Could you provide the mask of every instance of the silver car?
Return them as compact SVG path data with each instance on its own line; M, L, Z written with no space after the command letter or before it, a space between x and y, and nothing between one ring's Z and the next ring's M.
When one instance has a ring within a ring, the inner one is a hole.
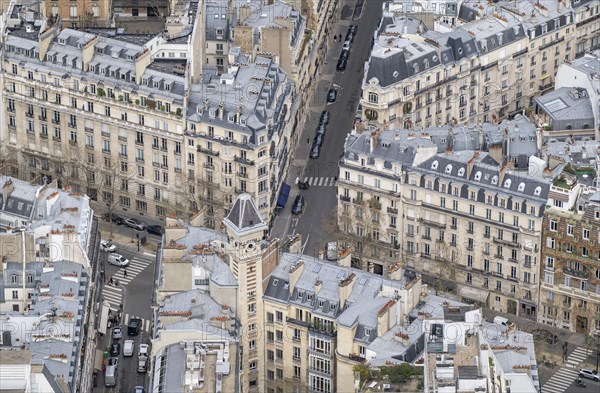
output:
M591 379L597 382L600 381L600 374L591 369L585 368L579 370L579 377L582 378L586 378Z
M126 258L119 254L113 253L111 254L110 254L108 258L108 262L109 264L121 267L126 267L129 265L130 261Z

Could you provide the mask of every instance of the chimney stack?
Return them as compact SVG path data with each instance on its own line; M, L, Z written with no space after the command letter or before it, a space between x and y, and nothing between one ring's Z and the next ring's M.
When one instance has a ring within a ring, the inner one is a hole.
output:
M295 285L298 281L303 271L304 267L304 263L300 258L295 264L290 267L289 276L289 289L290 293L294 291Z
M370 153L372 154L377 145L378 131L379 130L374 130L376 131L372 131L370 135Z
M4 183L2 191L3 196L4 204L6 204L9 197L11 193L14 189L14 185L11 179L10 178Z

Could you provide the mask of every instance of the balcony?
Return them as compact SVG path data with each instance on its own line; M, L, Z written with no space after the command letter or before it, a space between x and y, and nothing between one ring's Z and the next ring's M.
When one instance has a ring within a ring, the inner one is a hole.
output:
M355 204L359 205L363 205L364 204L364 200L359 198L352 198L352 202Z
M446 224L445 223L441 223L429 220L424 218L420 218L419 221L425 225L432 226L437 228L444 229L446 228Z
M493 239L494 242L500 244L506 245L510 247L519 248L521 244L517 243L516 243L510 240L506 240L494 236Z
M579 278L584 279L588 279L590 275L589 271L585 270L578 270L567 267L563 267L563 272L568 275Z
M59 125L60 123L60 119L54 118L52 120L53 125L54 124Z
M493 256L497 259L503 259L503 255L501 254L496 254Z
M38 119L42 121L47 121L47 117L45 116L40 115L39 117L38 115Z
M206 163L203 164L205 168L210 169L214 169L214 167L213 163L204 162Z
M213 156L218 157L220 153L217 151L216 151L209 149L202 148L201 146L197 146L197 152L203 153L206 154Z
M525 54L528 52L528 48L525 48L521 50L516 52L512 55L512 58L516 58ZM522 66L522 63L521 64Z
M388 213L393 214L398 214L398 209L396 208L388 207L387 210Z
M339 199L342 201L346 202L350 202L351 200L352 199L348 196L342 195L340 195Z
M245 172L239 172L238 171L237 176L243 178L248 178L248 174Z
M247 165L251 165L251 166L255 165L255 162L246 158L235 156L234 157L234 161L235 161L242 164Z

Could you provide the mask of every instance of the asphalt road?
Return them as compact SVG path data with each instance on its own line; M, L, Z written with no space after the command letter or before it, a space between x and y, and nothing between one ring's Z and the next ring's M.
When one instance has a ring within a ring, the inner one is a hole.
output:
M582 378L582 380L586 386L585 388L581 387L577 387L575 383L576 379L574 379L572 384L567 388L566 393L581 393L596 392L600 392L600 383L586 378ZM542 388L542 392L546 393L544 389Z
M149 378L148 374L137 372L137 354L140 343L150 344L150 337L149 332L152 326L152 312L151 303L155 262L155 255L142 247L139 252L136 244L126 240L130 238L132 233L134 238L136 232L129 228L114 225L115 238L122 240L120 242L114 241L117 246L117 252L130 260L130 264L126 269L111 265L106 262L107 254L103 252L100 256L107 280L112 276L113 282L120 281L118 286L107 283L102 288L102 298L111 304L111 309L118 309L117 303L123 304L122 321L123 338L114 342L120 342L122 347L125 340L133 340L135 344L133 357L124 357L121 349L118 366L118 385L113 388L105 388L104 383L104 376L100 377L95 392L132 392L135 386L144 386L147 392ZM138 336L127 336L127 323L131 317L138 317L142 319L142 330ZM112 329L108 329L102 341L99 345L100 350L112 343ZM158 241L158 237L152 236L153 241ZM127 269L127 278L123 273Z
M361 16L357 19L352 20L353 5L344 7L341 12L341 18L333 32L345 36L348 26L353 24L359 27L352 46L346 71L336 71L336 65L344 42L332 43L323 66L321 78L317 86L311 107L311 118L306 122L303 136L300 140L292 167L304 167L304 171L288 174L288 184L293 186L286 206L277 216L273 228L272 235L284 239L299 233L306 243L304 253L317 256L321 246L332 239L331 227L330 223L334 215L337 204L337 189L334 185L333 178L338 176L338 161L343 152L345 139L352 129L357 107L361 94L364 66L369 57L374 29L378 24L381 17L383 0L371 0L368 7L363 7ZM326 132L319 158L309 160L308 155L319 119L322 110L328 110L331 116ZM301 193L306 201L306 208L300 216L290 215L295 196ZM299 191L294 182L297 175L301 180L313 178L311 186L308 190ZM337 102L326 104L327 93L331 87L338 88ZM310 137L310 145L306 142Z

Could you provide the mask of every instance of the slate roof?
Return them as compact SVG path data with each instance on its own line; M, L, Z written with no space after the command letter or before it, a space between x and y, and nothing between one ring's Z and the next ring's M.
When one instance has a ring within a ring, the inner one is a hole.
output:
M344 326L351 327L357 324L363 327L376 329L378 305L382 306L391 299L379 294L383 285L390 288L403 289L408 279L396 280L388 280L378 275L359 270L326 263L306 255L282 253L280 257L280 262L271 274L266 285L264 296L278 302L295 304L302 307L311 309L312 314L338 320L337 323ZM348 278L351 274L355 275L352 290L348 298L344 309L340 309L339 284L341 280ZM303 270L290 294L289 281L290 268L297 264L301 259L303 263ZM319 291L315 294L315 283L318 279L322 282Z
M484 152L463 151L446 154L438 154L414 168L408 168L407 177L415 173L421 176L430 176L436 179L433 187L435 191L440 191L439 180L460 185L459 197L468 198L467 187L478 189L476 198L478 202L485 202L485 193L495 193L494 205L498 206L498 195L505 195L508 199L506 209L512 209L512 203L518 201L521 205L521 212L526 214L529 203L538 205L537 213L539 217L543 216L544 208L550 188L550 183L532 178L517 172L506 170L503 181L500 180L500 165L490 156ZM473 166L470 175L467 167L470 160ZM420 184L424 187L424 178L422 177ZM447 187L447 192L450 193L452 187Z
M248 194L240 194L236 200L229 213L224 220L224 224L231 227L238 232L262 229L268 229L253 201L252 197Z
M39 185L33 185L27 182L4 176L0 177L0 211L4 212L9 215L19 217L28 221L31 219L36 200L36 194L40 187ZM4 201L4 191L5 187L10 188L10 185L6 184L12 184L13 190L8 194L8 198Z
M542 109L546 113L554 120L585 120L590 119L590 126L593 127L594 119L594 115L590 98L586 89L582 88L575 88L563 87L543 95L534 97L534 100Z

